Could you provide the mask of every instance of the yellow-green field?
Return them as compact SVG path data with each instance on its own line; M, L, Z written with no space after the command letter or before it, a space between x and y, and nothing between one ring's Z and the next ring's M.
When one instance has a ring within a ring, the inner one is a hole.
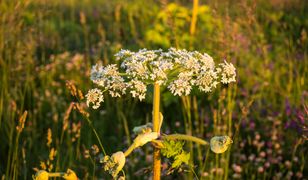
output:
M173 168L175 159L163 157L169 152L162 150L161 169L161 179L213 179L217 180L238 179L308 179L308 53L308 2L304 0L98 0L0 0L0 176L2 180L31 179L39 171L45 170L51 176L56 172L64 172L58 175L67 179L67 175L74 172L79 179L111 179L103 162L105 153L110 155L118 151L126 151L135 141L134 127L152 122L152 112L156 89L149 85L144 101L140 101L128 93L119 98L114 98L104 92L104 100L98 109L88 108L85 96L89 90L98 87L90 79L91 67L97 63L104 65L119 63L114 55L122 49L137 51L142 48L167 50L171 47L206 53L213 57L216 65L225 61L232 63L236 69L236 82L225 85L221 84L208 93L201 92L195 87L188 96L175 96L163 85L160 90L160 110L154 110L153 117L159 119L159 111L163 114L162 136L148 144L137 148L126 158L126 162L120 174L127 179L152 179L153 163L153 145L157 148L167 134L178 133L198 137L197 143L186 141L177 141L179 146L184 145L180 152L189 152L189 158L182 157L180 166ZM212 152L210 146L201 143L219 135L228 135L233 142L226 152L219 154Z

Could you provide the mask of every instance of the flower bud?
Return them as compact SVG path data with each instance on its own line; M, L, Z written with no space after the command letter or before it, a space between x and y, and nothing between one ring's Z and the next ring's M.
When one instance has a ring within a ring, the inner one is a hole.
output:
M126 158L125 160L125 156L123 152L120 151L115 153L111 156L111 158L117 165L117 166L114 172L112 173L113 177L116 177L120 171L121 171L125 164Z
M48 180L49 173L47 171L41 170L37 172L34 178L34 180Z
M230 137L226 136L216 136L212 138L211 137L210 144L211 150L215 153L224 153L228 148L231 143L233 143L232 139Z
M148 132L152 132L152 127L153 127L152 123L147 123L147 124L135 127L134 126L133 132L138 135L139 134L147 133Z
M64 179L69 180L78 180L78 178L74 171L70 169L68 169L66 173L63 177Z

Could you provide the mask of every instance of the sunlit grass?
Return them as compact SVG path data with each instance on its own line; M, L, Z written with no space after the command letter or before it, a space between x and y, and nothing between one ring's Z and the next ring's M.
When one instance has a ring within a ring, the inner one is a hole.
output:
M206 95L196 92L191 96L176 98L165 89L161 89L161 104L165 118L163 132L173 132L192 135L208 140L214 135L229 135L234 141L230 150L220 156L210 152L208 147L186 143L184 149L191 153L191 162L194 166L195 172L200 179L277 179L286 178L301 179L307 171L307 88L308 67L307 52L308 47L307 28L307 2L295 0L278 1L272 0L244 1L199 1L197 10L192 1L146 1L140 0L126 1L72 0L66 1L2 0L0 4L0 157L0 177L7 179L30 179L37 169L44 169L50 173L64 172L71 168L81 180L109 176L101 171L95 158L103 151L96 152L99 145L96 135L80 110L90 114L90 119L107 152L110 153L132 144L132 128L151 121L151 91L144 102L139 102L129 97L122 99L105 98L104 106L98 111L88 109L84 101L78 101L66 84L68 80L84 93L92 86L89 78L91 65L100 59L103 65L114 63L114 54L122 48L133 50L144 48L153 49L174 47L207 52L218 60L228 59L237 66L238 83L227 87L223 86L216 91ZM151 152L145 147L130 155L124 169L128 179L145 179L151 176ZM166 170L170 165L170 161L162 159L162 173L165 179L181 178L184 174L184 179L196 177L184 167L180 171L170 175ZM16 129L24 111L28 112L22 132Z

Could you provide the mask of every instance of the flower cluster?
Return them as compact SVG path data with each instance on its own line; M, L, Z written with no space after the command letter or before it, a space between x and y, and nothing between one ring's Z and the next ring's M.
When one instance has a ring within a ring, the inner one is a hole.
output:
M95 109L99 108L100 104L100 103L104 101L103 94L103 92L99 89L96 88L94 89L89 90L86 96L87 100L87 106L90 106L90 104L93 104L92 108Z
M144 99L147 91L147 85L157 83L168 88L172 94L180 96L185 95L189 95L193 87L197 87L200 91L209 92L220 83L226 84L235 81L236 77L235 67L230 63L225 62L216 67L212 57L205 53L200 53L196 51L179 50L171 47L166 53L162 50L152 50L142 49L137 52L133 52L128 50L122 50L115 54L116 60L120 61L120 68L115 64L104 66L97 64L91 68L91 79L94 83L103 88L103 91L94 90L90 90L87 96L87 103L90 104L90 103L94 104L93 108L97 108L102 100L100 92L108 91L112 97L120 97L128 92L134 97L139 98L140 101Z

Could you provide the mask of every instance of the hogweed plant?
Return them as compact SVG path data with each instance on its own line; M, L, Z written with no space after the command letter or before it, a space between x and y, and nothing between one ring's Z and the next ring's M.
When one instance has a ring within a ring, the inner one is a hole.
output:
M188 164L190 158L190 154L182 149L184 141L192 141L204 145L210 145L211 149L214 153L224 153L232 142L231 138L227 136L216 136L211 139L209 143L202 139L188 135L182 134L175 134L167 135L161 134L160 130L163 120L163 116L160 112L160 89L163 85L175 96L185 96L189 95L194 87L205 93L212 91L220 83L227 84L236 81L236 75L235 68L232 64L225 61L216 67L212 57L205 53L200 53L196 51L179 50L171 47L168 51L142 49L137 52L133 52L128 50L120 50L115 56L120 65L112 64L105 66L97 64L92 67L91 74L91 79L99 88L89 90L86 96L86 104L94 109L99 108L104 99L104 93L108 93L113 97L120 97L130 93L132 97L137 98L141 101L145 99L147 88L150 84L154 87L153 104L153 118L151 123L134 128L134 132L137 136L130 147L125 152L119 151L110 156L105 156L101 160L104 166L104 170L107 171L116 179L119 173L125 165L125 158L135 149L149 142L153 144L154 148L153 157L153 179L156 180L160 179L161 173L161 155L173 159L172 168L177 168L183 163Z

